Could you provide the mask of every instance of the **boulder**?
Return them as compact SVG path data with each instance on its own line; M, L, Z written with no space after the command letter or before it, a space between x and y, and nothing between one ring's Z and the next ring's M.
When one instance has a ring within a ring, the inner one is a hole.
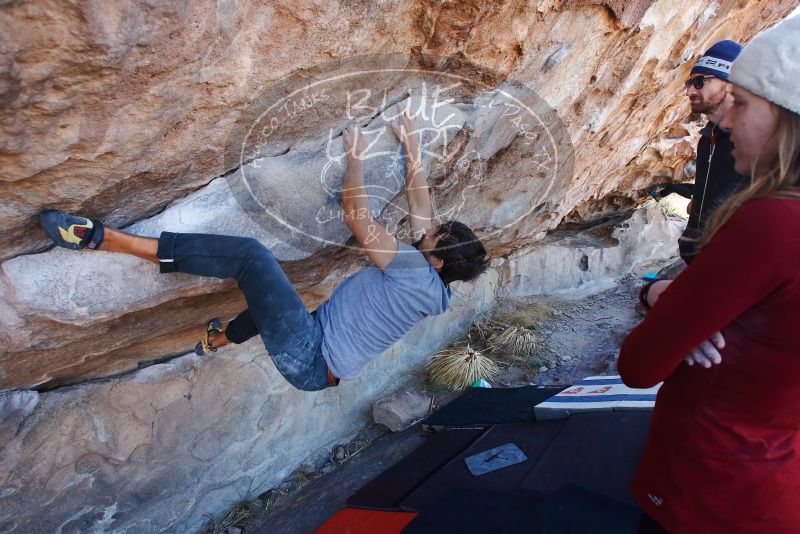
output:
M401 389L391 395L381 398L373 405L372 412L374 421L386 427L393 432L402 430L425 417L428 413L431 406L431 397L421 392L405 389Z
M272 488L295 469L367 426L373 403L468 327L475 314L488 312L499 298L545 294L587 294L606 288L644 262L673 258L682 224L655 207L629 213L644 203L648 187L687 179L701 122L689 113L681 85L701 52L719 38L746 41L793 10L797 1L745 2L569 0L538 2L511 0L325 2L310 0L72 2L65 6L46 0L0 2L0 217L0 503L0 532L193 532L207 513L219 513L253 487ZM135 234L157 237L162 230L222 233L254 237L273 249L310 310L326 299L337 283L367 263L339 219L342 130L353 121L370 132L373 158L366 163L371 209L392 230L403 231L408 215L402 192L402 154L385 125L406 104L424 118L425 158L437 213L473 226L494 259L490 271L473 284L454 284L455 306L443 317L429 318L367 368L360 379L320 393L295 392L281 379L258 340L201 359L190 353L207 318L230 319L247 306L234 282L174 274L159 276L151 263L107 252L53 250L35 220L40 210L56 208L96 217Z
M437 213L474 226L496 258L534 244L562 223L579 223L639 205L648 186L683 178L699 124L688 112L681 85L698 53L719 36L743 40L785 15L795 4L789 0L720 5L685 1L679 9L662 2L565 1L561 2L399 2L334 7L318 2L198 2L131 2L100 7L82 1L66 11L40 1L5 3L0 9L0 124L4 175L0 183L4 228L0 240L0 390L47 388L115 375L190 351L208 317L231 318L246 306L231 282L158 275L151 264L113 254L51 250L34 216L46 207L91 214L139 235L158 236L162 230L211 232L255 237L275 251L310 309L326 299L337 282L358 268L364 257L350 245L338 212L342 128L354 120L370 132L377 158L367 162L371 207L393 231L406 227L397 146L385 125L407 101L426 118L426 156Z
M495 260L489 272L471 284L454 283L453 307L444 315L427 318L365 369L360 377L317 393L294 390L277 372L258 337L241 345L224 347L210 357L186 355L112 377L56 388L46 392L16 391L0 395L0 503L0 532L163 532L175 533L194 532L204 523L206 514L220 514L255 488L269 490L304 465L311 465L372 422L372 414L393 427L425 415L430 402L425 396L402 390L392 397L406 400L402 405L379 402L407 376L422 369L429 357L466 331L474 318L491 310L498 299L557 294L589 294L612 286L617 279L654 260L675 256L682 223L655 205L620 223L588 228L575 236L521 250L511 258ZM613 235L615 240L599 252L594 242L598 233ZM588 270L579 268L582 256L590 256ZM659 247L641 246L657 239L667 244ZM535 273L559 273L555 276L531 276Z

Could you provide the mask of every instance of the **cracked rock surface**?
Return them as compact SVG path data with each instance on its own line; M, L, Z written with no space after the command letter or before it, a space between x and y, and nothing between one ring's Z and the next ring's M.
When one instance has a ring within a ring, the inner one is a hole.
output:
M700 121L688 113L682 84L698 54L719 38L746 40L792 11L797 1L743 2L572 0L361 1L294 0L118 2L28 0L0 4L0 302L0 532L188 532L200 525L204 513L221 510L251 485L270 487L317 452L340 442L366 424L371 403L392 390L395 376L416 369L502 297L600 292L639 263L673 257L682 224L655 208L640 209L649 186L687 180ZM405 225L397 144L385 127L400 105L424 101L426 160L437 212L475 227L494 259L491 271L474 284L454 284L454 308L444 316L426 320L354 382L315 395L291 390L278 375L258 340L202 359L189 354L207 318L231 318L246 307L235 282L158 274L152 264L111 253L52 250L35 218L42 209L56 208L96 217L140 235L157 236L162 230L224 233L254 237L273 249L310 310L325 300L338 282L365 264L336 216L341 176L341 130L352 121L369 131L377 159L366 163L372 211L393 228ZM607 218L616 222L582 231L587 224Z
M296 391L279 375L257 337L243 345L223 347L210 358L188 355L123 374L44 392L14 391L0 395L0 444L3 460L0 464L2 511L0 528L9 532L153 532L189 532L201 526L207 513L219 513L254 487L263 490L276 486L309 458L325 453L372 421L372 404L403 383L405 377L423 367L429 356L466 331L474 317L491 309L499 299L536 295L589 295L613 286L616 280L644 263L674 257L683 222L654 205L620 222L603 225L532 247L497 263L476 284L453 284L453 306L446 314L426 319L378 360L372 362L356 381L343 381L340 386L315 393ZM606 235L607 247L596 249L596 235ZM531 276L535 273L554 272L554 276Z
M0 390L54 386L114 375L191 350L203 322L214 315L229 319L245 306L232 284L177 275L159 277L150 264L108 253L89 255L50 250L34 216L44 208L59 208L101 218L141 235L156 236L163 230L225 233L255 237L274 249L310 309L325 299L338 281L358 267L359 253L343 245L349 236L337 216L337 183L342 177L340 132L351 120L382 133L371 148L387 157L366 162L372 209L395 228L404 226L398 167L388 172L398 146L384 124L408 95L426 100L431 154L427 159L438 214L458 218L479 230L491 254L499 257L533 244L562 223L584 221L638 205L652 184L684 179L699 124L681 97L682 83L698 54L717 37L746 39L791 11L796 1L734 3L619 1L404 2L345 4L322 2L135 2L100 7L81 1L64 10L42 1L5 3L0 9L0 100L0 156L3 162L0 249ZM508 101L497 105L500 93L510 95ZM440 104L439 121L429 110Z

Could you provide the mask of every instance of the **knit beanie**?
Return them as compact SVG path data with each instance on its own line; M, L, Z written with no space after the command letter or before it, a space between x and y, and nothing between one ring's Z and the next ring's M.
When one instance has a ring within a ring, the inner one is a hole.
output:
M735 41L729 40L724 40L716 43L704 53L691 70L691 74L701 74L712 75L725 80L728 80L732 64L742 50L742 45Z
M800 51L800 15L785 19L777 25L758 34L751 42L747 44L733 65L730 75L730 81L749 91L793 112L800 114Z

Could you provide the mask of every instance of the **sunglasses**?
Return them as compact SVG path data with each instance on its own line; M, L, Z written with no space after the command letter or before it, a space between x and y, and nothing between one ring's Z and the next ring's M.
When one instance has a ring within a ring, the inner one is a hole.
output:
M709 75L703 76L697 76L689 79L684 82L685 89L688 89L690 85L699 90L703 88L705 83L705 80L709 78L716 78L715 76Z

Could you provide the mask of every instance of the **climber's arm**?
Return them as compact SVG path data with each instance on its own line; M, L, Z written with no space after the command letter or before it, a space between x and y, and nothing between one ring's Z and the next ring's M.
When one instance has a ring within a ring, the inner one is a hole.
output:
M409 211L409 222L414 240L419 239L428 229L433 227L433 208L427 181L427 173L422 163L418 122L405 110L397 122L390 123L393 131L398 138L405 146L407 170L406 181L406 194Z
M369 208L368 198L364 184L364 164L363 157L366 152L367 145L360 130L357 126L351 126L343 133L343 146L346 153L347 166L342 191L343 220L367 255L379 268L383 269L391 262L395 255L398 247L397 240L386 228L373 218Z

